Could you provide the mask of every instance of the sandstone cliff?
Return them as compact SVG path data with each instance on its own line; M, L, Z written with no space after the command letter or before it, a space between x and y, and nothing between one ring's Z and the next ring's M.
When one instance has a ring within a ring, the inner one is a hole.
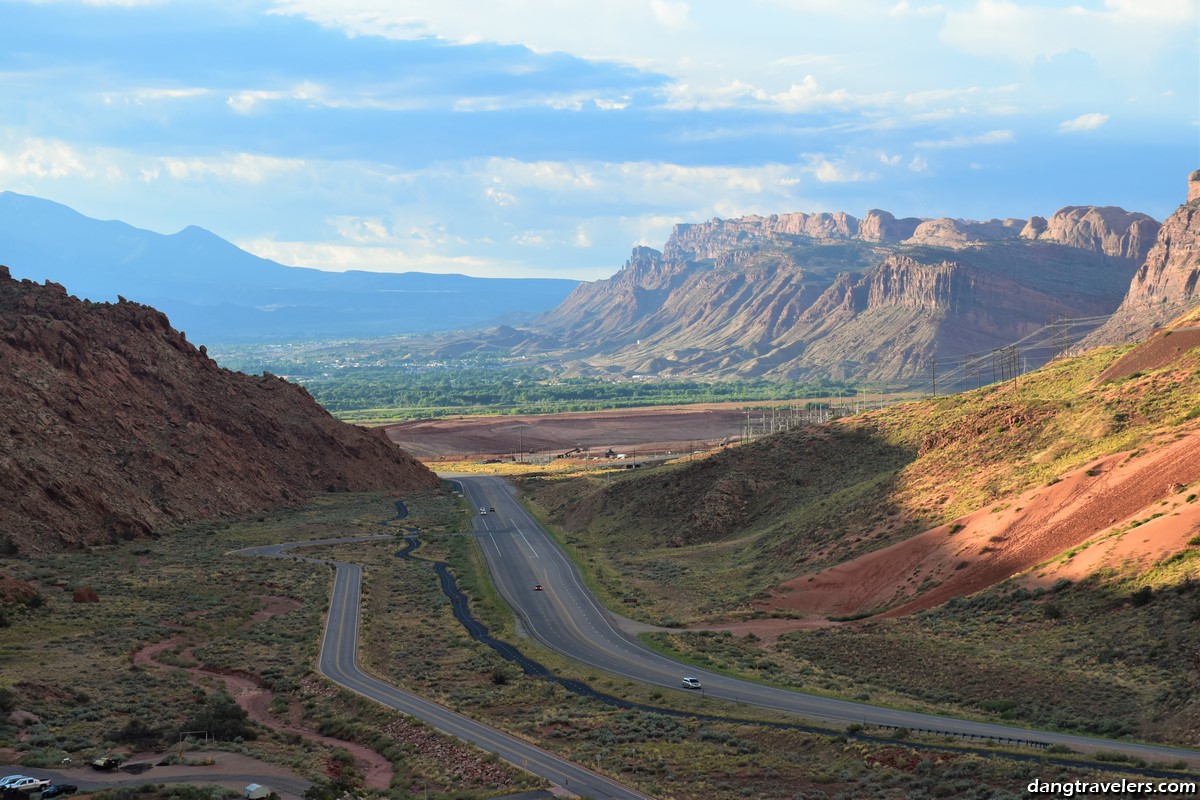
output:
M580 285L559 307L540 318L536 327L561 341L563 358L579 373L623 373L914 381L927 374L929 361L1007 345L1059 316L1090 316L1110 313L1116 306L1157 223L1145 215L1089 206L1065 208L1051 217L1026 220L897 219L887 211L871 210L862 221L846 213L782 214L678 225L661 252L641 246L611 279Z
M392 445L382 433L340 423L317 405L303 388L269 375L258 377L223 370L170 326L163 313L132 302L92 303L71 298L62 286L12 280L6 267L0 267L0 541L0 548L39 551L146 535L163 526L291 505L323 491L400 490L438 485L436 475Z
M1200 277L1200 170L1195 170L1189 177L1187 200L1162 225L1141 266L1134 275L1125 298L1110 320L1082 343L1084 347L1125 343L1142 339L1154 328L1165 324L1198 301L1197 284Z

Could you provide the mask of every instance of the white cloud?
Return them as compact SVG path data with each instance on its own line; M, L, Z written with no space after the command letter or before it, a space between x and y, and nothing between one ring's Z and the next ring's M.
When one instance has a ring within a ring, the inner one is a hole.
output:
M333 217L329 222L343 239L360 244L389 242L394 237L385 222L378 218L352 217Z
M927 161L924 157L917 155L912 158L909 164L909 169L914 172L921 173L927 172L930 169Z
M144 178L151 182L160 179L164 173L173 180L191 182L213 178L241 183L261 183L282 173L301 171L305 166L305 161L300 159L287 159L243 153L210 157L197 157L185 158L167 157L155 159Z
M1109 115L1101 113L1087 113L1061 123L1058 127L1058 131L1068 133L1094 130L1102 126L1110 119Z
M787 89L773 93L740 80L735 80L713 88L699 87L679 82L666 88L666 106L673 109L706 111L742 107L753 107L790 113L845 109L889 105L894 99L890 93L873 93L856 95L844 89L823 90L813 75L806 75L800 82L791 84Z
M985 133L971 136L961 135L939 140L925 140L916 142L914 146L929 149L956 148L971 147L981 145L1006 144L1015 141L1014 131L1008 130L994 130Z
M205 96L212 93L211 89L200 87L162 88L154 88L149 87L134 89L127 93L110 92L103 95L103 102L107 105L113 105L118 102L131 103L139 106L154 102L187 99Z
M362 270L376 272L422 271L442 273L469 272L475 274L485 274L497 271L497 262L472 256L454 256L425 252L415 252L392 246L365 246L323 242L299 241L280 241L265 239L248 239L235 242L238 246L254 254L283 264L339 272L350 270Z
M808 170L820 183L836 183L855 182L874 179L879 177L875 174L850 167L843 161L832 161L823 156L817 155L808 155L810 162Z
M944 42L973 55L997 57L1025 64L1075 51L1087 54L1097 61L1133 65L1147 63L1166 41L1193 36L1196 17L1198 5L1192 0L1107 0L1103 9L1090 9L1078 5L1055 7L1001 0L978 0L973 6L947 11L940 36Z
M903 157L899 154L892 155L890 156L882 152L878 156L881 163L890 166L895 166L899 164Z
M29 138L14 142L8 147L0 149L0 176L10 180L15 178L60 179L71 177L82 177L89 178L107 172L106 165L92 154L86 155L71 145L60 140L37 138Z
M679 0L651 0L651 7L655 17L663 27L673 30L680 30L687 25L690 8L687 3Z
M907 0L900 0L896 5L891 8L888 13L892 16L936 16L946 13L946 8L942 5L932 5L915 7Z

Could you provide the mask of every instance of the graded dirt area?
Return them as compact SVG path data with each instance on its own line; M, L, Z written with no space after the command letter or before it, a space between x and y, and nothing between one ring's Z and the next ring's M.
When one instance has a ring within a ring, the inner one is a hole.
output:
M581 448L594 455L602 455L609 450L630 455L672 452L679 453L711 448L740 438L746 418L745 404L712 404L521 416L456 417L413 421L386 426L387 436L409 453L421 459L433 459L454 456L505 457L518 453L553 456Z

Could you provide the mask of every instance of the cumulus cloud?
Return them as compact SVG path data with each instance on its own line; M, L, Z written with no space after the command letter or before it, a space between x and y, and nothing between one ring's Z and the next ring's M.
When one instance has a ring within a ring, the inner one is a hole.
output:
M1101 113L1088 113L1063 122L1058 126L1058 130L1065 133L1080 132L1094 130L1102 126L1110 119L1109 115Z
M821 183L836 183L855 182L875 179L878 175L849 166L843 161L833 161L821 155L809 155L810 162L807 170Z
M102 159L87 155L69 144L60 140L37 138L27 138L0 150L0 176L7 178L61 179L71 177L92 177L107 172Z

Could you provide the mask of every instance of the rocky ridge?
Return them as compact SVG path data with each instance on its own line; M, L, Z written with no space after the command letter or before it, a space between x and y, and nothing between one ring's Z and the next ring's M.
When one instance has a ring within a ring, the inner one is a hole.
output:
M251 376L223 369L171 327L165 315L152 308L123 300L114 304L79 301L58 284L13 280L5 266L0 269L0 548L25 552L88 545L151 534L163 526L293 505L323 491L401 490L437 486L436 475L394 446L383 433L340 423L316 404L304 389L272 375Z
M1200 169L1189 174L1187 201L1164 221L1151 248L1133 277L1123 301L1110 320L1081 344L1085 347L1133 342L1142 339L1154 328L1163 326L1199 300L1197 285L1200 280Z
M1153 242L1159 224L1146 215L1110 207L1069 206L1046 218L985 220L897 218L876 208L860 220L846 213L781 214L677 225L662 251L638 246L622 269L610 279L579 286L559 307L541 317L534 327L562 341L561 355L581 373L730 376L911 382L928 371L930 361L1003 346L1059 317L1105 315L1117 307L1130 276Z

